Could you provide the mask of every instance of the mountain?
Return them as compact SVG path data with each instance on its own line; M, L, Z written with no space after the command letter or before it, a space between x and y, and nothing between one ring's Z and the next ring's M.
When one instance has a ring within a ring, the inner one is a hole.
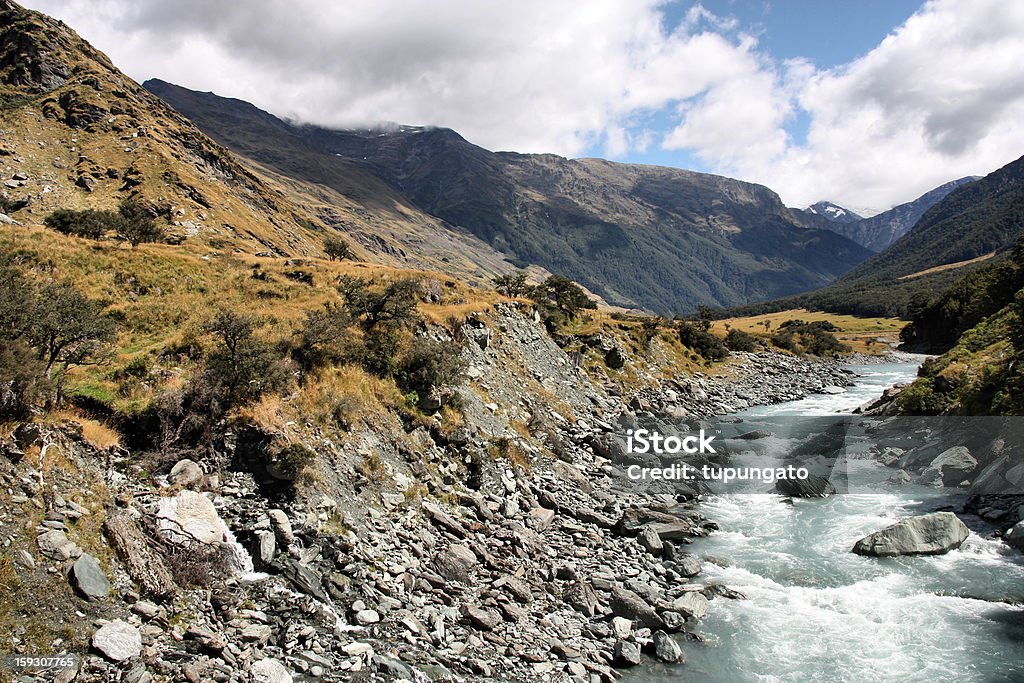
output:
M820 201L804 209L803 212L813 215L820 216L826 219L830 222L842 225L855 223L864 219L862 217L850 210L828 201Z
M916 199L870 217L862 217L850 210L829 202L819 202L803 210L805 213L826 220L817 220L816 226L832 230L875 252L883 251L905 234L913 227L925 212L940 201L955 188L978 179L978 176L968 176L944 184L924 194Z
M777 310L801 306L862 315L905 316L972 270L1004 260L1024 231L1024 156L980 179L970 182L961 182L940 201L924 212L913 228L886 250L864 261L821 290L804 295L737 309L737 312Z
M224 145L285 177L332 186L344 195L357 197L371 173L420 210L470 233L520 266L534 264L577 280L612 303L668 314L693 311L699 304L732 305L811 289L825 284L871 253L833 232L811 227L767 188L722 177L669 168L620 164L597 159L571 160L556 156L489 152L445 128L400 127L341 131L286 123L245 103L152 80L143 84Z
M340 236L349 241L357 257L399 267L442 270L472 283L487 283L492 275L513 269L502 255L472 235L419 211L386 184L367 173L351 167L340 174L346 182L333 189L322 184L329 173L319 173L319 184L298 181L244 159L209 138L196 125L116 69L112 62L62 23L6 0L0 0L0 159L7 174L3 179L4 204L20 222L39 223L54 209L114 208L127 197L147 204L173 235L198 248L280 256L322 256L324 237ZM286 152L303 157L307 167L317 164L316 151L301 142Z

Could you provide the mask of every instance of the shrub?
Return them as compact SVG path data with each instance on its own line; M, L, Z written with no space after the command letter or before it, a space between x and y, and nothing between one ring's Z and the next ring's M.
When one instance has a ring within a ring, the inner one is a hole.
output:
M521 297L529 295L531 288L527 281L527 272L519 270L514 273L497 276L491 280L499 293L509 297Z
M221 308L205 326L205 330L218 340L220 346L206 357L201 380L223 394L227 407L244 404L254 400L267 391L283 388L289 381L289 372L274 345L254 336L254 331L260 321L254 317Z
M552 275L543 282L530 290L529 297L547 311L549 318L554 311L566 319L573 320L581 310L590 309L596 309L596 302L588 297L583 289L576 283L564 276Z
M395 325L380 325L364 333L364 342L361 354L361 361L363 366L367 371L380 376L394 376L400 368L399 359L403 342L402 329Z
M19 419L25 417L34 405L43 400L48 393L49 387L42 363L38 361L32 350L20 339L0 343L0 419Z
M707 361L718 361L728 356L728 350L720 338L713 334L698 323L679 321L677 329L681 343L690 348Z
M116 335L116 325L111 318L103 314L103 305L90 299L68 284L48 283L39 289L34 304L27 334L45 368L46 376L55 382L55 402L59 404L62 398L63 381L69 368L98 362L103 351Z
M120 222L119 215L111 211L93 210L78 211L67 209L58 209L47 216L44 220L44 225L63 234L92 239L100 239L109 230L117 230Z
M307 312L301 327L297 333L298 343L296 351L299 360L306 369L340 361L344 354L344 342L348 339L349 331L353 321L348 311L338 304L326 303L323 308Z
M728 331L725 341L725 345L729 350L737 352L752 352L756 349L755 339L752 335L742 330L734 328Z
M802 351L814 355L822 356L850 352L850 347L840 342L833 333L839 328L827 321L806 322L801 320L788 320L781 324L772 339L773 344L791 351Z
M416 337L402 360L396 379L403 389L423 394L428 393L432 388L454 383L460 379L466 367L458 349L452 345L423 337Z
M119 205L119 212L120 220L117 224L117 233L120 238L130 243L133 248L144 242L156 242L164 239L164 231L156 224L152 215L148 208L136 200L126 199Z
M354 255L348 242L343 239L336 237L329 237L324 240L323 248L327 256L331 261L351 259Z

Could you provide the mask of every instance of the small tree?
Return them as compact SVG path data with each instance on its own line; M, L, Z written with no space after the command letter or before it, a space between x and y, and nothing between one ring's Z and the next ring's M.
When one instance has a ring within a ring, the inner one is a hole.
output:
M755 350L755 338L750 334L740 329L730 328L726 336L725 343L729 350L739 352L751 352Z
M120 221L117 226L117 236L130 243L133 249L141 243L161 241L164 237L164 230L156 224L152 215L144 205L134 199L126 199L119 206Z
M225 408L246 403L256 399L266 391L284 386L288 380L288 372L273 345L256 337L254 333L260 322L258 318L221 308L205 326L205 330L218 340L220 346L207 356L202 380L214 387L218 387L223 395Z
M328 360L337 360L341 357L340 345L346 337L353 320L348 311L339 304L327 303L323 308L306 312L302 326L296 334L298 341L297 352L303 365L308 368L319 365Z
M89 299L69 285L50 283L40 289L36 298L28 332L28 336L37 352L37 357L43 364L46 377L55 383L55 401L59 404L62 398L63 381L70 368L100 361L102 351L115 336L116 326L113 320L103 314L102 305Z
M527 273L521 270L514 273L501 275L494 278L492 280L496 290L503 295L513 298L527 296L531 288L527 281Z
M530 296L536 301L545 306L553 305L562 315L571 320L575 318L579 311L585 309L596 309L596 302L589 298L584 290L569 278L562 276L552 275L534 289Z
M324 241L323 249L330 260L345 260L353 257L353 253L351 247L347 241L338 237L327 237Z

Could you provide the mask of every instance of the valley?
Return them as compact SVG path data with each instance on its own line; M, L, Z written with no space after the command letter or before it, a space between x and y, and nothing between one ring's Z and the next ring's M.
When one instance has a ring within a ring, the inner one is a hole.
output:
M793 209L766 185L681 168L485 149L450 128L393 124L330 128L279 117L245 102L151 78L140 85L61 20L0 0L0 540L0 681L288 683L302 681L482 681L757 680L764 675L801 680L1012 680L1019 676L1024 494L1020 418L1024 404L1024 158L982 176L965 176L867 218L828 200ZM636 483L627 472L677 465L668 455L630 450L628 437L643 429L718 448L692 454L707 471L801 469L809 476L722 489L714 478ZM895 558L881 552L892 524L938 524L918 546L897 532Z

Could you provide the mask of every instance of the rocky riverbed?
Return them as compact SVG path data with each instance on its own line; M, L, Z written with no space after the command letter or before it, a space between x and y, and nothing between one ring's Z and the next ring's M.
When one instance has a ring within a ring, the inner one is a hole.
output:
M49 623L34 626L68 631L49 648L81 654L80 664L54 678L51 672L23 680L225 681L354 680L541 680L610 681L645 658L681 662L680 639L695 638L693 627L717 601L744 597L723 584L703 579L702 562L686 546L716 527L687 496L611 491L617 462L601 445L618 417L710 415L799 398L807 393L840 391L852 381L840 360L819 361L766 352L735 355L723 376L677 374L636 388L583 373L532 318L511 306L501 306L462 330L469 382L458 390L465 422L456 430L443 430L438 423L396 425L383 419L339 437L291 424L317 458L315 484L297 492L259 467L261 434L241 424L208 462L179 462L168 472L145 472L136 454L119 448L100 453L69 425L23 425L0 447L4 505L0 525L19 590L48 589ZM10 635L12 648L23 652L34 634L22 623Z

